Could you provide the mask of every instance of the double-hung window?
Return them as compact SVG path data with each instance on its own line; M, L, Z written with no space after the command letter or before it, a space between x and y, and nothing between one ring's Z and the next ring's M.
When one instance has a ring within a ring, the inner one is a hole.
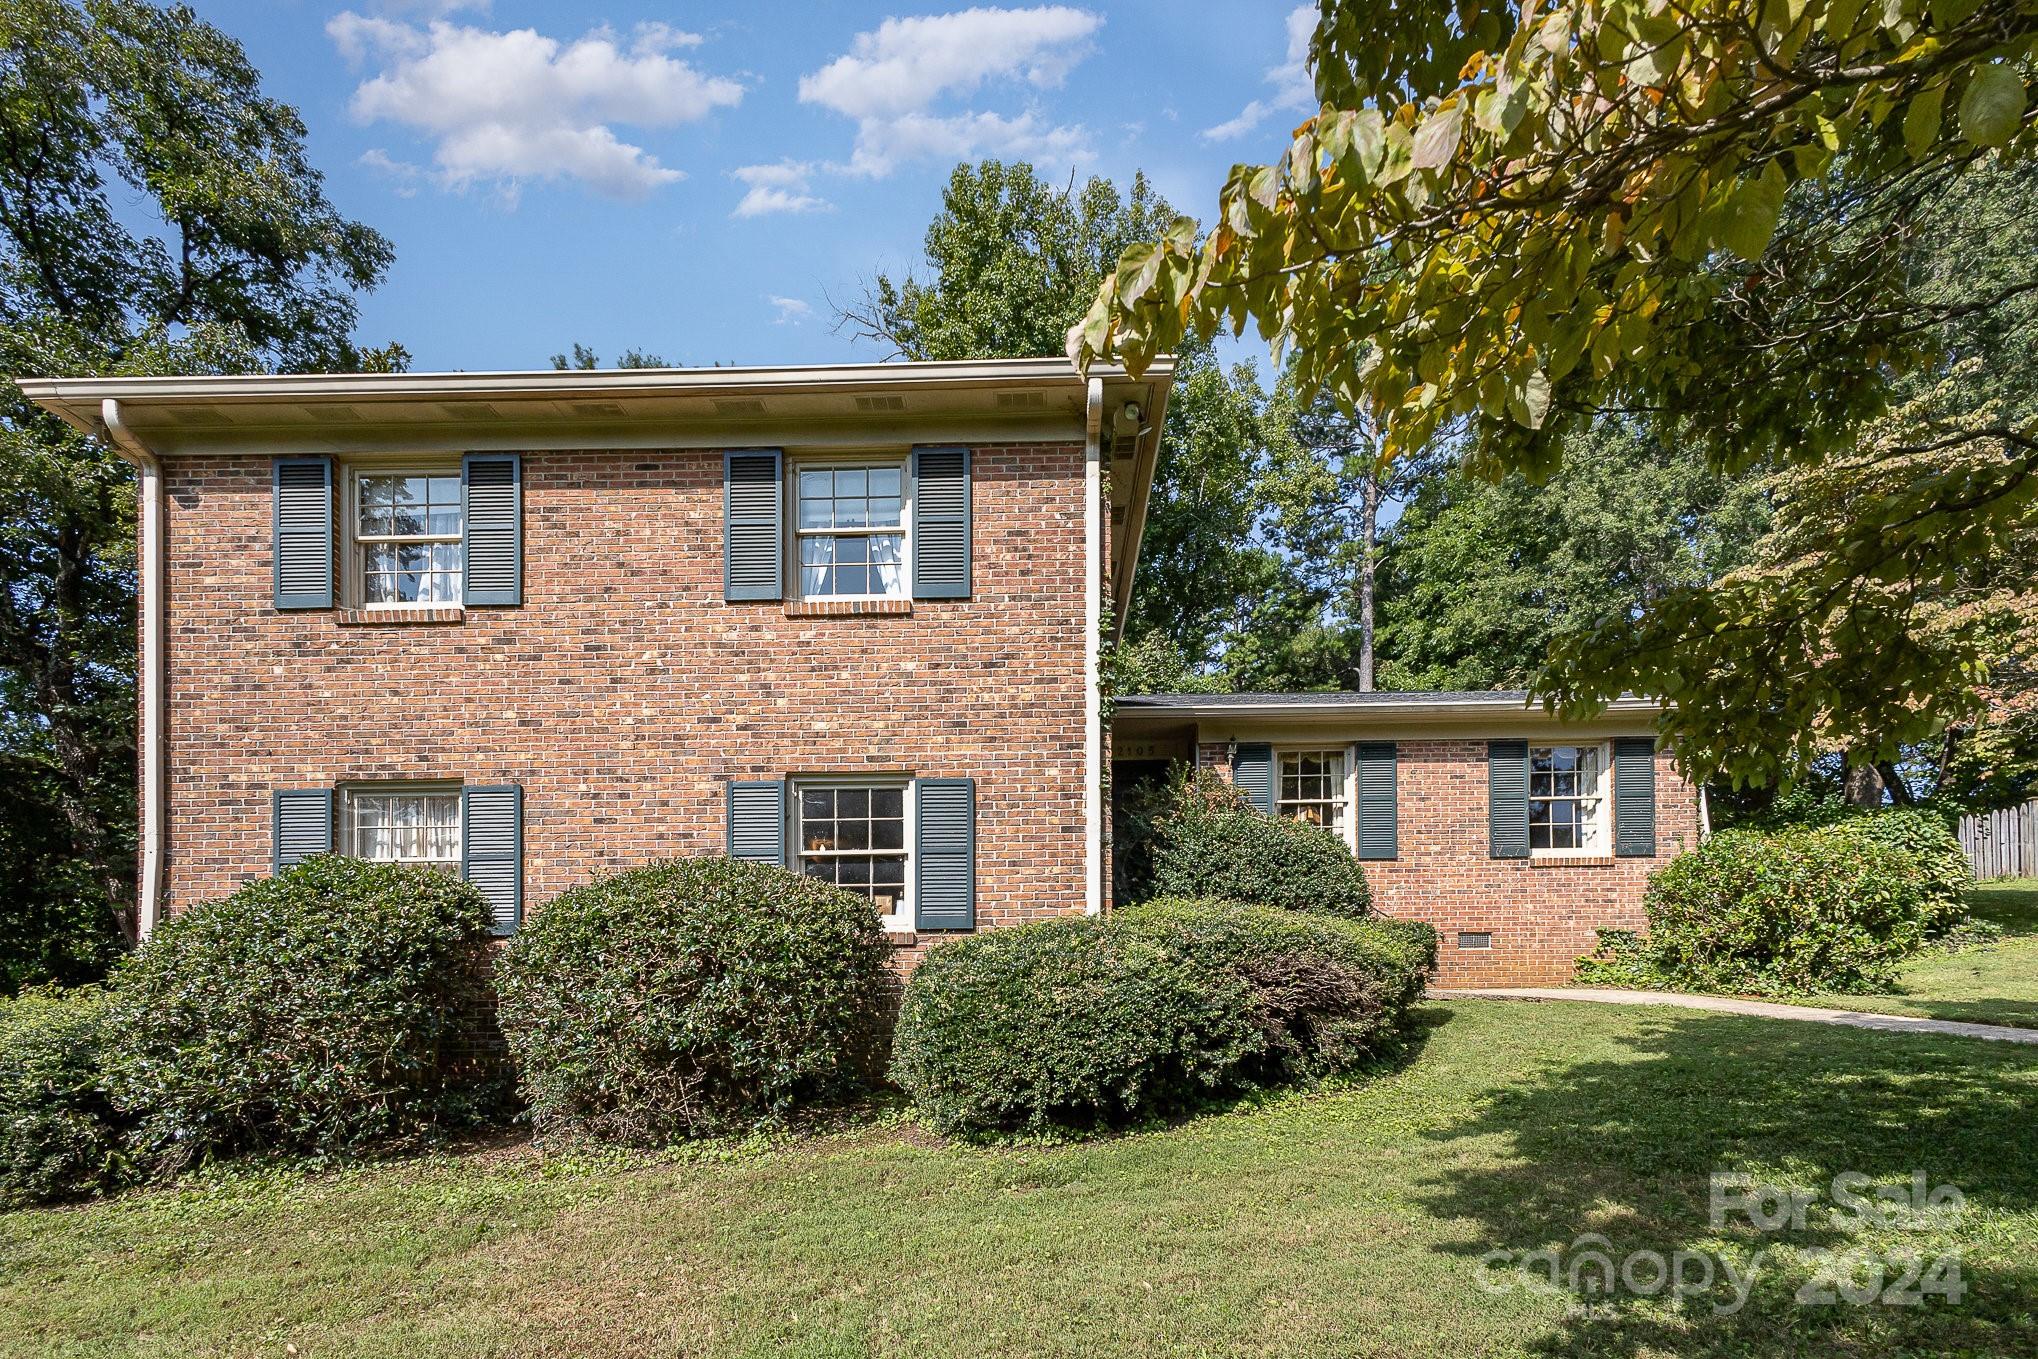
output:
M802 781L797 785L795 841L801 872L869 898L881 916L905 917L909 862L908 791L904 780L870 781Z
M364 788L347 791L345 802L346 829L344 842L348 855L365 860L419 864L459 870L462 849L461 794L457 788Z
M1348 803L1345 750L1340 749L1283 750L1279 756L1277 810L1281 816L1304 821L1333 831L1343 838L1348 834Z
M795 522L800 594L807 598L902 598L908 593L905 476L903 460L882 462L809 464L798 468L795 483Z
M358 601L367 608L426 607L460 604L463 593L463 509L461 476L456 472L403 472L359 471L353 477L353 545Z
M1607 844L1605 821L1606 801L1602 792L1603 748L1596 745L1532 746L1530 750L1528 800L1529 844L1532 853L1603 853Z

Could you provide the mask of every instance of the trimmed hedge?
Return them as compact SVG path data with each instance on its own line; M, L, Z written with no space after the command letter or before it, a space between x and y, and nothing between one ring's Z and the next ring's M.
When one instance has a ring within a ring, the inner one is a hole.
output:
M644 866L571 889L536 914L506 949L497 971L500 1016L537 1129L644 1145L777 1123L799 1105L838 1098L863 1086L873 1073L879 1026L893 985L883 931L868 899L784 869L703 857Z
M104 993L94 986L65 992L54 988L29 988L12 1000L0 999L0 1208L78 1197L100 1190L117 1178L123 1129L101 1080L101 1057L106 1034Z
M1217 1096L1329 1075L1352 1066L1384 1045L1434 960L1434 935L1427 927L1345 920L1225 902L1171 900L1096 918L1056 918L958 940L931 951L908 983L898 1026L892 1074L934 1129L947 1133L1089 1131L1178 1114Z
M1650 926L1646 938L1604 931L1599 952L1580 960L1579 980L1709 991L1794 995L1812 991L1867 992L1889 988L1900 962L1958 923L1967 873L1964 860L1946 854L1950 831L1929 813L1907 809L1850 818L1815 827L1768 833L1746 830L1723 831L1652 875L1645 903Z
M500 1094L485 1063L474 1063L476 1028L488 1010L484 963L488 913L478 890L444 872L420 867L319 856L168 919L114 974L108 1008L107 1082L117 1105L134 1113L133 1147L142 1172L170 1173L205 1158L240 1152L351 1152L474 1120Z
M1150 857L1150 879L1142 896L1246 901L1284 909L1358 917L1370 914L1370 893L1362 870L1345 842L1329 830L1286 818L1270 817L1258 811L1230 783L1204 770L1179 776L1168 791L1165 803L1149 824L1147 844L1139 851Z
M1162 898L1124 909L1119 918L1128 929L1149 933L1206 969L1241 976L1252 988L1256 1052L1238 1072L1249 1085L1275 1085L1316 1080L1352 1066L1375 1053L1410 1005L1419 999L1436 963L1437 934L1429 924L1375 916L1361 920L1224 901Z

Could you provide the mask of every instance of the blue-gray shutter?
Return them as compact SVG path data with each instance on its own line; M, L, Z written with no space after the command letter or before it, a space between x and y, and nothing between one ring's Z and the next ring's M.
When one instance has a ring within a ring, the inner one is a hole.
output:
M1392 860L1398 855L1397 750L1395 742L1359 742L1356 749L1357 795L1357 857L1362 860Z
M1489 805L1489 856L1498 859L1525 859L1530 857L1528 822L1528 748L1525 740L1499 740L1488 743Z
M727 451L725 455L725 601L773 601L783 599L783 457L781 449Z
M728 819L727 836L728 856L733 859L784 867L786 863L786 787L781 780L765 781L731 781L728 787Z
M975 848L974 780L967 778L928 778L914 781L915 817L914 895L916 928L926 930L969 930L974 928Z
M272 864L274 871L280 871L306 858L331 853L333 849L333 791L329 788L279 789L272 793Z
M1254 807L1271 816L1275 810L1275 781L1273 751L1269 743L1250 743L1237 745L1232 767L1233 784Z
M1614 852L1620 857L1653 857L1656 853L1656 832L1655 743L1652 738L1617 738L1613 743L1614 806Z
M490 908L492 933L500 936L512 934L520 927L522 906L522 839L521 788L517 785L462 787L462 876L479 890Z
M464 603L469 606L517 605L521 603L521 458L515 454L467 454L462 463L464 578Z
M971 450L964 447L917 447L913 454L913 596L920 599L967 598L972 592L972 483Z
M333 465L327 457L275 458L273 465L274 606L279 610L333 607Z

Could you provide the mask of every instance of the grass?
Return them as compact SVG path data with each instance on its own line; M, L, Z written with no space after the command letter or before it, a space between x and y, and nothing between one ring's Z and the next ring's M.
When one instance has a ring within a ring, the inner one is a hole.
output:
M1922 956L1904 967L1896 991L1885 995L1822 995L1806 998L1804 1003L1901 1015L2038 1028L2038 879L1996 881L1973 888L1969 897L1973 915L2001 925L2005 936L1992 945L1951 954L1939 953Z
M897 1118L783 1146L659 1158L547 1156L512 1147L313 1175L271 1170L72 1208L0 1214L0 1353L71 1355L619 1355L1313 1355L1874 1356L2028 1352L2038 1296L2038 1049L1635 1007L1469 1003L1423 1006L1413 1049L1398 1067L1352 1087L1279 1099L1124 1138L1057 1147L965 1148L938 1143ZM1562 1246L1597 1231L1615 1251L1716 1251L1738 1261L1778 1243L1745 1309L1717 1316L1724 1289L1683 1306L1625 1291L1600 1301L1549 1286L1486 1288L1485 1253ZM1769 1236L1708 1221L1708 1174L1718 1169L1821 1192L1843 1171L1904 1184L1915 1170L1965 1191L1966 1212L1925 1230L1853 1227L1813 1211L1803 1228ZM1959 1253L1965 1301L1907 1306L1797 1303L1816 1248Z

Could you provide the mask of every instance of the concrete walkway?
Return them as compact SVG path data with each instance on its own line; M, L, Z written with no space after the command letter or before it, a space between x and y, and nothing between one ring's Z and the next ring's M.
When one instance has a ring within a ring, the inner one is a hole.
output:
M1653 991L1577 987L1573 988L1430 988L1429 997L1440 999L1489 999L1539 1001L1574 1001L1637 1005L1658 1005L1759 1017L1815 1022L1879 1030L1941 1034L2038 1045L2038 1030L2005 1026L1804 1006L1726 997Z

